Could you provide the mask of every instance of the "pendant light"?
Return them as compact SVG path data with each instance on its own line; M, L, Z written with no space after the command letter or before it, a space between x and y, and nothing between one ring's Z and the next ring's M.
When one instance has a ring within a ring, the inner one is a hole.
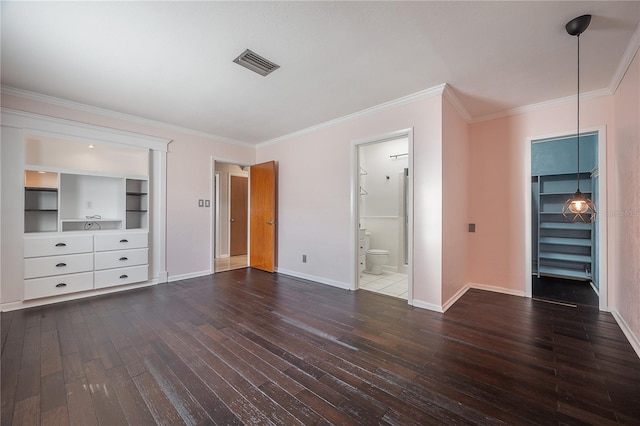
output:
M579 37L589 26L591 19L591 15L583 15L568 22L565 27L566 30L569 35L576 36L577 40L577 132L577 190L564 204L562 211L564 218L570 222L578 222L589 223L595 220L596 214L596 209L594 203L580 191L580 46Z

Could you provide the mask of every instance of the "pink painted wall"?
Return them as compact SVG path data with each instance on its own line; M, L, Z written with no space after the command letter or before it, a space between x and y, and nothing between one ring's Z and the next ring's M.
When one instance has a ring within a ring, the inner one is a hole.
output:
M615 126L615 152L614 156L615 166L612 170L611 177L614 188L614 199L609 214L610 230L614 237L610 249L615 250L610 255L610 267L615 271L615 284L610 291L610 306L618 311L636 337L636 342L640 339L640 193L638 188L640 180L640 54L637 53L614 96Z
M2 107L71 120L89 124L165 138L173 140L169 147L167 158L167 267L170 279L179 275L207 272L210 268L210 251L209 238L212 224L210 208L197 208L197 199L211 199L211 157L247 164L253 163L255 156L254 147L224 143L210 138L183 133L176 130L161 128L56 105L3 94L1 100Z
M452 106L446 97L443 97L443 106L442 142L443 148L443 250L442 303L445 304L468 283L467 270L468 252L468 239L472 238L474 234L469 234L467 225L468 221L469 173L468 174L469 162L468 156L469 148L469 125Z
M412 127L414 131L414 277L414 300L441 306L442 236L442 129L442 97L438 95L382 111L274 144L259 146L257 153L257 162L276 160L279 164L278 269L330 281L348 287L352 283L355 264L351 242L351 201L352 141L376 136ZM307 254L308 263L301 263L302 254Z
M551 106L545 109L472 124L470 128L470 175L469 222L477 224L476 233L469 240L469 282L479 284L499 287L516 292L524 293L526 284L525 259L524 197L523 190L525 151L530 149L527 138L560 133L575 133L576 117L576 103ZM581 102L581 129L607 125L607 141L613 140L613 98L608 96L589 99ZM612 143L607 143L608 171L612 171Z

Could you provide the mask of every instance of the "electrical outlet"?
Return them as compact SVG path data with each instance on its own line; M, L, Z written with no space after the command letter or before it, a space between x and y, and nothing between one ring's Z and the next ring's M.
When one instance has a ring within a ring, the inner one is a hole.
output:
M199 199L198 202L198 207L204 207L204 201L203 199Z
M205 200L205 207L208 207L206 208L210 207L210 200Z
M468 224L468 232L473 233L477 232L476 231L476 224L472 223Z
M307 263L307 256L308 255L304 254L302 256L302 261L303 263Z
M91 209L93 208L93 202L91 201L87 201L86 206L86 208Z

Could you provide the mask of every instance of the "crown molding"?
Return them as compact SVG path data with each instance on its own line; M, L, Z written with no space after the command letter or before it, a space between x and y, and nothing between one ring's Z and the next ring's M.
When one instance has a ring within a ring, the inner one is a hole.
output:
M473 120L473 118L464 105L456 95L452 88L449 84L445 84L444 92L443 92L445 99L446 97L454 108L461 116L467 123L471 123Z
M639 23L628 44L616 71L609 86L609 90L612 94L616 92L618 87L619 86L634 58L640 48L640 23Z
M0 93L35 101L55 105L74 110L96 114L105 117L113 118L131 122L136 124L149 126L161 129L168 130L208 139L214 139L220 142L248 147L255 147L254 144L191 129L141 117L94 106L25 90L3 85L0 88Z
M24 129L49 136L58 135L86 140L94 140L109 144L120 144L166 152L171 139L143 134L75 121L2 107L0 107L2 126Z
M392 108L419 100L441 95L444 93L447 84L445 83L427 89L390 101L347 115L328 121L291 133L256 144L256 148L260 148L271 145L293 138L302 136L327 128Z
M470 123L476 123L493 120L510 116L543 110L556 106L575 102L577 96L571 95L566 97L554 99L538 103L522 106L499 112L473 118ZM584 101L595 98L612 95L608 88L606 88L580 94L580 100Z

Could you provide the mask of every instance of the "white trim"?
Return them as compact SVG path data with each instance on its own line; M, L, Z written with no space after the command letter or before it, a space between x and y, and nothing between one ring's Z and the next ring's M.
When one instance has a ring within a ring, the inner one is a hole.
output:
M489 285L477 283L468 283L468 287L471 288L498 293L510 295L522 297L526 297L525 292L519 290Z
M616 321L626 337L638 356L640 357L640 340L633 332L620 313L614 307L610 311Z
M407 208L408 222L408 265L407 269L408 283L408 303L412 306L413 298L413 225L414 221L413 202L413 196L414 192L413 183L414 170L413 141L413 127L379 135L351 141L351 204L350 208L351 214L351 243L352 251L351 274L352 278L350 288L354 290L358 288L359 278L358 264L359 256L359 182L360 170L358 152L358 146L363 145L395 140L407 137L408 150L409 188L408 187L409 200Z
M168 280L168 282L173 282L181 280L185 280L193 278L196 278L204 276L212 275L212 271L208 270L203 270L205 271L201 271L176 275L169 275Z
M146 226L151 226L150 232L151 240L151 249L153 258L152 269L153 273L157 275L160 282L167 282L168 277L167 268L167 180L167 151L151 151L152 172L151 181L152 188L151 199L153 204L151 212L148 213L151 223Z
M609 85L609 90L611 94L615 93L626 73L640 47L640 23L639 23L627 46L620 62L615 72Z
M305 135L330 127L359 118L402 105L416 101L440 95L442 95L446 86L446 82L437 86L421 91L384 103L350 114L316 125L291 133L268 140L257 144L255 148L260 148L271 145L293 138Z
M466 284L447 301L443 304L442 309L443 312L445 312L471 288L469 284Z
M422 301L416 299L412 299L414 300L409 304L415 307L424 309L437 312L440 313L444 313L444 311L442 307L438 305Z
M156 279L144 282L101 289L92 289L85 292L71 293L55 297L49 297L38 299L3 303L0 307L0 311L5 312L57 303L93 297L107 294L132 290L157 285L158 281Z
M1 93L30 100L59 106L71 109L95 114L106 117L114 118L131 122L142 125L150 126L161 129L169 130L209 139L214 139L220 142L249 147L255 147L255 144L241 141L232 138L220 136L179 126L140 117L90 105L67 100L11 87L3 85L0 89Z
M443 94L454 108L467 123L471 123L473 120L473 118L464 105L456 95L453 90L451 86L445 83Z
M338 281L316 276L302 273L295 271L288 270L280 268L276 268L276 273L306 280L339 288L346 290L352 290L350 284Z
M247 179L247 221L246 225L247 231L247 256L249 260L249 258L250 234L249 236L250 221L249 198L250 200L249 183L249 174L246 172L239 173L237 172L227 172L227 182L228 186L227 191L227 210L228 226L227 253L229 253L229 257L231 256L230 252L231 232L231 227L230 223L231 219L231 176L239 177Z
M608 250L607 242L608 228L607 215L603 213L608 211L607 168L607 149L606 126L598 126L579 130L581 134L598 133L598 170L599 174L598 183L598 207L599 213L596 218L598 227L598 243L599 255L597 260L598 266L599 310L608 311L607 258ZM536 136L525 137L525 146L522 181L524 209L525 255L525 297L532 297L532 229L531 225L532 219L531 188L531 145L534 141L547 139L571 137L575 134L575 130Z
M7 108L1 108L2 125L4 126L24 129L27 134L37 132L45 132L39 134L71 140L85 142L89 140L111 145L126 145L130 147L145 148L160 151L167 151L171 139L157 137L126 131L48 116L15 110Z
M475 117L471 120L472 124L480 122L488 121L515 115L523 114L543 110L557 106L571 103L576 101L576 94L564 97L545 101L539 103L531 104L502 111L486 115ZM581 101L586 101L590 99L612 95L612 92L607 88L581 93L580 98Z

